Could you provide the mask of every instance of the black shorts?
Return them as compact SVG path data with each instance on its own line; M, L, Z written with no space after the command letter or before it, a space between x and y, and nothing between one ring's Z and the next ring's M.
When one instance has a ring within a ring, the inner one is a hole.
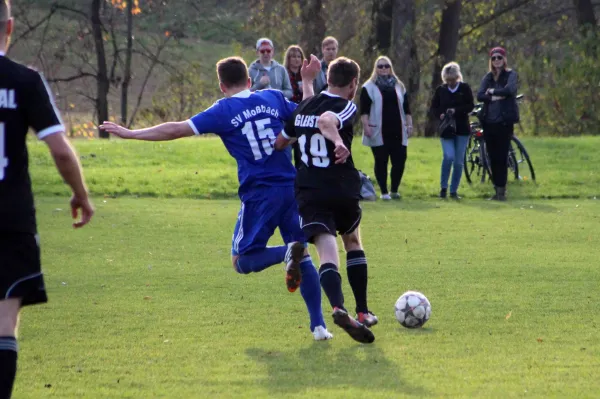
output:
M30 305L47 302L47 297L44 284L43 275L41 271L40 252L37 236L30 233L14 233L0 232L0 299L17 298L21 298L21 306Z
M346 235L351 233L358 228L362 215L362 210L359 204L359 200L351 198L321 198L313 193L312 190L299 190L297 193L297 199L301 221L301 226L306 238L309 242L313 243L315 236L326 233L336 236L337 234Z

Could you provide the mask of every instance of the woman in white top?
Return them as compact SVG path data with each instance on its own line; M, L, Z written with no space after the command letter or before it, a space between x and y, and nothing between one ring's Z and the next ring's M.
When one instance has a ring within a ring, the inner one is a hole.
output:
M371 77L362 87L360 98L361 119L363 127L363 144L371 147L375 160L375 175L381 191L381 199L387 200L401 198L398 191L404 171L407 154L408 139L412 134L412 118L405 86L395 74L391 60L385 56L379 56L375 62ZM388 164L389 159L392 163L391 174L391 196L387 188Z

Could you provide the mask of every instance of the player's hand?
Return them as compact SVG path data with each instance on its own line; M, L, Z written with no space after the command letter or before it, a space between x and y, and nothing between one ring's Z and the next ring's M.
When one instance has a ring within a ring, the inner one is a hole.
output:
M344 144L343 142L337 142L339 143L335 143L334 153L336 157L336 159L335 163L338 164L344 164L350 155L350 152Z
M486 94L489 95L493 95L494 93L494 89L492 88L490 88L486 90Z
M411 125L407 125L407 138L408 138L412 137L413 133L413 126Z
M73 219L77 220L79 215L79 210L81 210L81 220L73 223L73 228L80 228L86 225L91 219L94 213L94 209L92 204L88 197L79 197L75 195L71 198L70 205Z
M132 131L112 122L106 121L101 125L100 124L99 128L109 133L125 139L131 138L133 137L133 133Z
M265 86L268 86L270 83L270 79L268 75L266 74L260 78L260 83Z
M317 76L321 69L321 64L319 60L316 56L311 54L310 61L305 59L303 62L301 69L301 73L302 79L311 80L315 80Z
M364 126L363 128L364 134L366 137L371 138L373 134L372 130L370 126Z

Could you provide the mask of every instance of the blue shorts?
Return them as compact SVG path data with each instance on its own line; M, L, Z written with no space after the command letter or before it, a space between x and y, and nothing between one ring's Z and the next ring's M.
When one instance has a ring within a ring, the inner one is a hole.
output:
M299 215L293 186L288 187L266 187L244 198L242 202L232 239L232 255L239 255L259 249L264 249L278 227L285 244L296 241L305 242L305 237L301 228Z

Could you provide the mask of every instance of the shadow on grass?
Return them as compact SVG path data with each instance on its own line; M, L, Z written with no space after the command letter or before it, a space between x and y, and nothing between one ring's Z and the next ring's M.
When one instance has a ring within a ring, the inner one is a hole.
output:
M255 380L275 395L282 396L291 393L301 393L307 390L322 389L326 391L337 390L348 391L349 398L356 394L363 393L368 396L375 394L382 394L397 398L399 394L421 396L427 396L426 390L407 381L402 380L398 365L386 359L383 350L378 347L376 343L372 345L354 345L340 350L334 349L330 342L313 342L313 344L296 352L282 352L275 350L268 350L261 348L250 348L245 352L251 359L266 366L268 376Z

